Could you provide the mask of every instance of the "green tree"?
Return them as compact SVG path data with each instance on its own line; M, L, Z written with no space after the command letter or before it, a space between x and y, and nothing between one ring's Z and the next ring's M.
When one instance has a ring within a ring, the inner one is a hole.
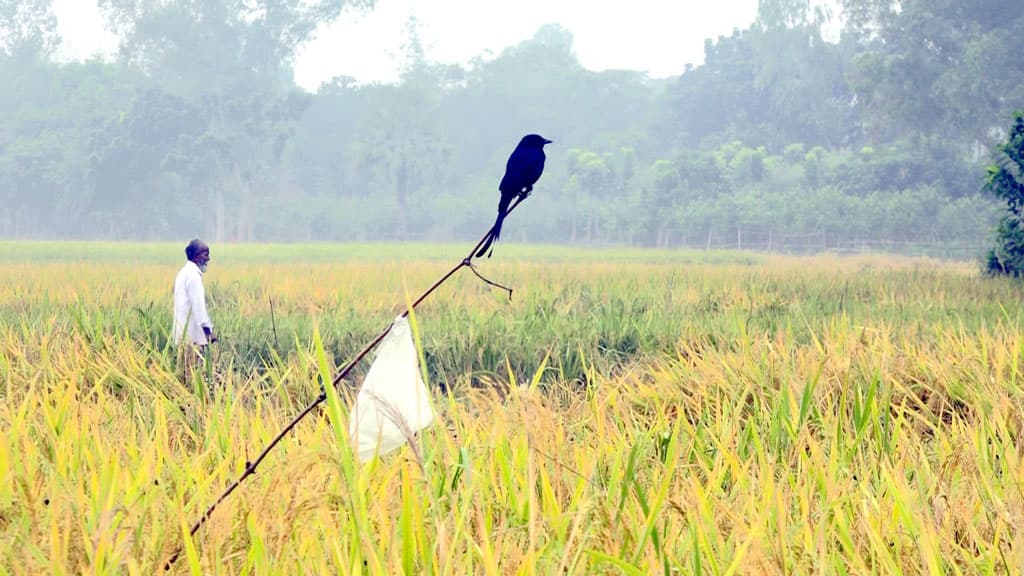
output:
M18 60L44 58L52 54L59 42L56 27L56 19L51 9L52 0L0 0L0 60L9 59Z
M1024 271L1024 227L1021 222L1024 217L1024 112L1017 112L1005 142L997 147L994 164L990 167L986 186L987 190L1006 203L1007 210L998 227L995 247L989 251L986 262L987 272L994 274L1007 274L1018 278Z
M274 205L278 195L291 189L283 185L287 175L282 161L288 140L310 100L292 82L292 63L300 46L313 36L318 27L338 16L345 7L371 7L372 0L211 0L187 3L156 0L99 0L112 26L122 38L121 60L148 73L165 90L209 111L205 143L215 143L223 153L216 156L215 170L188 168L193 178L203 174L202 188L213 191L207 200L196 207L213 214L211 235L215 239L254 240L262 207Z
M151 239L153 234L174 232L183 233L201 228L203 221L200 213L189 209L206 199L193 189L189 171L201 159L214 159L200 139L205 133L208 119L202 111L182 98L155 88L148 88L137 93L129 110L108 120L92 140L88 181L92 192L88 211L96 221L104 226L106 234L113 237L141 237Z
M978 143L993 144L992 132L1024 97L1024 71L1019 56L1024 50L1024 15L1017 0L842 0L844 12L849 14L846 30L862 47L850 77L859 105L864 110L867 129L875 143L908 131L918 134L937 134L968 146Z

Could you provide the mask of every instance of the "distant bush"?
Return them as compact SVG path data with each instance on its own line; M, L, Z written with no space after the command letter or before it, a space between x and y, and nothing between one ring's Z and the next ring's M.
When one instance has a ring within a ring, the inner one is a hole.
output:
M1022 207L1024 207L1024 112L1017 112L1012 126L1005 142L997 148L995 163L989 168L986 189L1007 203L1007 212L998 228L995 248L989 251L986 261L986 270L992 274L1005 274L1017 277L1024 271L1024 231L1021 227Z

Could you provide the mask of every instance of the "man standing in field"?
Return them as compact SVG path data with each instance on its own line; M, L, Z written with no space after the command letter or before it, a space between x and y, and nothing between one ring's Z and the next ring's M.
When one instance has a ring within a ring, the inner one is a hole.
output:
M173 338L184 364L186 379L190 375L195 363L203 358L207 345L217 341L206 306L203 279L210 257L209 247L199 239L193 239L185 248L187 261L177 274L174 285L174 315Z

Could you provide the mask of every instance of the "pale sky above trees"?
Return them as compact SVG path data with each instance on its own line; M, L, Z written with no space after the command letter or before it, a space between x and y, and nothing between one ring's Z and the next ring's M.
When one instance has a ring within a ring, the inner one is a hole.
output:
M465 63L478 56L491 57L531 36L545 23L556 22L574 33L574 46L582 65L593 70L616 69L644 70L656 78L680 74L687 63L698 64L703 60L704 39L729 34L736 28L745 28L756 18L757 0L637 0L633 2L594 2L590 0L520 0L515 3L473 0L378 0L375 10L365 13L347 12L302 50L295 66L296 82L312 91L322 82L343 74L364 82L394 80L405 37L404 29L410 17L417 17L428 58L441 62ZM94 53L109 53L116 49L117 38L104 30L104 20L93 0L53 0L63 44L59 52L63 58L83 59Z

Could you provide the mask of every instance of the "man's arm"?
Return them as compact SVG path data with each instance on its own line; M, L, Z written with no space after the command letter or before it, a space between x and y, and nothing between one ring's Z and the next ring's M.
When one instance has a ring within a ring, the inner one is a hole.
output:
M191 307L193 317L203 330L208 342L213 343L217 341L216 335L213 332L213 326L208 313L205 300L205 290L201 279L197 279L189 286L189 296Z

